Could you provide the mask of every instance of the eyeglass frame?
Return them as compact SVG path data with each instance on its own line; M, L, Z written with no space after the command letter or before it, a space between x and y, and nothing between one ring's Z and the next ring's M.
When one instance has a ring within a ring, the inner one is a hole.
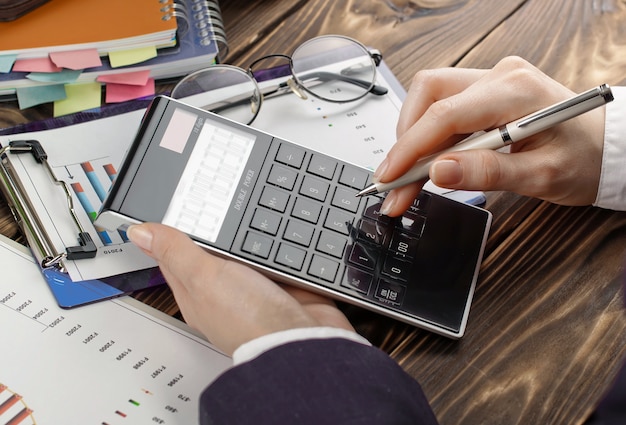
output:
M325 38L336 38L346 40L361 48L370 57L375 71L382 61L383 56L378 49L369 49L355 39L341 35L322 35L310 39L302 43L294 49L291 55L283 54L269 54L255 60L248 66L247 70L241 67L227 64L218 64L192 72L180 80L172 90L172 94L186 80L201 73L219 68L235 70L247 75L260 96L257 103L253 108L253 115L246 124L250 125L257 117L264 99L282 95L291 91L303 100L307 99L305 92L321 100L333 103L344 103L356 101L364 97L369 93L380 96L389 93L387 88L376 84L375 79L370 83L340 74L333 74L335 80L337 76L341 76L340 80L361 86L368 85L367 89L359 96L346 100L337 100L323 97L317 94L303 84L294 72L292 56L300 47L314 40ZM254 66L262 61L274 58L281 58L286 60L288 64L271 68L257 70L259 72L282 69L288 66L291 75L286 81L279 83L277 87L265 92L259 87L259 82L282 77L287 77L287 75L274 76L267 79L258 79L253 70Z

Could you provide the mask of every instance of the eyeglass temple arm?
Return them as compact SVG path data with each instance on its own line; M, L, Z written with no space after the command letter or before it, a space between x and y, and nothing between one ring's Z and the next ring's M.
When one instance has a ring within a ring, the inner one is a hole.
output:
M313 79L317 79L321 81L328 81L337 80L357 85L364 88L368 88L371 83L366 81L340 74L328 72L320 71L318 72L314 72L297 77L301 80ZM378 85L373 85L369 90L369 92L375 95L384 95L388 93L388 89L386 87Z

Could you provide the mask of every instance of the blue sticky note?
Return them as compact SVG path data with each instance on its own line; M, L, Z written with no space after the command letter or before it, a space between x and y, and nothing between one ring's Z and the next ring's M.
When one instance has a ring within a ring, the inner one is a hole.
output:
M44 85L29 87L25 87L16 89L16 92L20 109L25 109L37 105L64 99L67 97L64 85L62 84L56 84L54 85Z
M17 54L12 54L10 55L0 55L0 73L9 73L11 70L17 58Z
M26 75L26 79L27 78L31 80L40 82L57 83L72 83L76 81L80 75L82 71L80 70L74 70L64 69L59 72L52 72L48 73L44 72L33 72Z

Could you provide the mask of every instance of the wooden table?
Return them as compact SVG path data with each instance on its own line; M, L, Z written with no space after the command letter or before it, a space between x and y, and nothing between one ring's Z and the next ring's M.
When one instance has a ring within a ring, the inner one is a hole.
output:
M422 385L441 424L516 424L581 423L593 408L615 374L626 351L626 322L622 305L621 283L626 255L626 214L587 207L562 207L508 193L489 193L487 208L494 213L494 221L481 271L465 338L457 342L354 308L344 308L358 330L400 363ZM383 0L344 1L330 0L221 0L230 47L226 62L246 67L253 59L269 53L288 53L300 43L316 35L334 33L348 35L382 51L386 62L406 88L418 69L450 66L489 68L506 55L520 55L577 92L601 83L623 84L626 77L626 43L623 30L626 19L625 0ZM49 106L20 111L13 104L0 104L0 127L50 116ZM165 287L140 293L136 297L173 315L181 317L169 290ZM3 199L0 205L0 232L17 240L23 241Z

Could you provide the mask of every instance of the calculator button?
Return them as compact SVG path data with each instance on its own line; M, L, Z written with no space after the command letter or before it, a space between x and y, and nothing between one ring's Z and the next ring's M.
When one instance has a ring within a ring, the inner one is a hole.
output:
M367 205L365 210L363 216L371 219L385 223L389 223L392 219L385 215L381 214L380 210L382 206L383 200L379 198L371 197L367 201Z
M378 258L380 254L380 251L372 247L365 244L357 243L353 245L349 258L349 262L362 267L370 270L374 270Z
M357 239L363 240L377 245L381 245L385 246L388 239L389 229L390 228L378 222L366 219L362 219L359 221L358 228Z
M268 183L281 187L288 190L293 190L296 180L298 174L295 170L288 169L282 166L274 164L272 167L267 180Z
M243 251L263 258L265 259L269 258L270 251L273 243L273 240L269 237L253 232L248 232L244 240L242 248Z
M281 243L278 250L275 261L279 264L286 266L299 271L302 270L303 265L306 254L305 250L298 248L292 246L287 244Z
M263 188L263 191L259 201L259 205L284 213L289 199L289 194L283 191L277 189L273 187L267 186Z
M346 238L340 236L335 233L327 232L323 231L320 234L316 248L319 251L327 254L337 258L342 258L345 247L347 243Z
M304 158L305 154L304 150L296 146L288 144L281 144L277 153L276 157L276 161L290 166L296 168L301 168Z
M281 221L281 216L277 214L267 210L263 209L257 209L254 213L250 226L255 229L272 235L276 235Z
M341 284L343 286L355 290L360 293L367 295L370 287L373 280L373 275L364 271L350 267L347 267L343 278Z
M419 239L403 233L394 233L390 243L389 250L397 255L410 258L415 258L419 242Z
M289 220L286 227L285 232L283 236L284 239L307 247L310 246L314 231L314 227L308 224L302 222L298 220Z
M381 279L378 283L374 296L381 301L397 306L401 306L406 290L406 286L402 285L398 283L386 281Z
M295 201L292 212L292 216L306 221L314 224L318 222L322 209L322 205L316 202L303 197L299 197Z
M332 205L354 213L357 211L359 204L359 198L355 196L355 192L353 191L344 189L340 187L337 187L331 203Z
M409 261L395 257L392 255L387 255L383 265L382 272L388 276L402 280L406 281L410 275L410 271L412 263Z
M313 255L313 256L308 272L311 275L332 283L334 282L339 268L339 263L337 262L318 255Z
M330 185L325 181L307 175L304 178L299 193L303 195L317 200L322 202L325 201Z
M430 204L431 195L425 192L420 192L420 193L414 201L411 207L412 210L420 211L424 212L428 210L429 202Z
M424 228L426 219L422 215L413 214L409 212L405 212L405 213L400 219L397 223L397 227L401 228L404 232L410 233L418 237L421 236Z
M311 158L309 165L307 169L308 172L324 178L330 180L333 178L337 164L337 162L327 157L319 155L314 154Z
M325 228L338 232L345 235L349 235L350 229L354 219L354 216L348 213L334 209L329 209L324 225Z
M369 175L366 171L356 168L348 166L344 166L339 178L339 183L353 188L359 190L363 189L365 186Z

